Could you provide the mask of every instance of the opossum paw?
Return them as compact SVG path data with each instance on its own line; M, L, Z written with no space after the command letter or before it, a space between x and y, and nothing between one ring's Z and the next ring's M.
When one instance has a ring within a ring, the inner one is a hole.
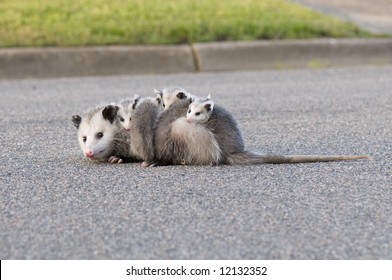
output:
M155 167L156 165L156 163L154 162L143 161L141 164L141 166L145 168L148 167Z
M115 156L111 156L108 160L108 162L113 164L117 163L120 164L124 162L123 159Z

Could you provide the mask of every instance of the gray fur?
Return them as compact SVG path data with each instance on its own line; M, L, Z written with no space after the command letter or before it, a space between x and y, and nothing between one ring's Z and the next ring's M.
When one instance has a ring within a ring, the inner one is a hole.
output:
M219 105L215 105L210 118L205 124L206 129L212 132L217 140L221 149L222 154L221 159L221 163L230 163L229 158L231 154L244 152L245 148L243 138L237 122L231 114L225 109Z
M149 99L145 99L140 103L138 103L133 114L131 124L130 135L131 139L130 144L130 150L131 156L138 160L144 161L142 165L147 166L151 165L154 161L155 156L154 141L154 126L157 120L160 110L160 108L156 102L156 100Z
M159 90L154 89L155 94L160 97L162 102L161 103L163 109L166 110L173 104L179 100L183 100L192 97L191 93L188 92L188 91L181 87L176 86L170 87Z
M325 162L334 161L350 160L370 158L366 156L347 156L339 155L335 156L325 155L327 156L319 155L293 155L289 156L275 155L261 155L255 152L245 150L243 139L237 123L231 114L226 110L218 105L215 105L210 118L205 124L205 126L208 130L213 132L218 142L222 152L222 163L229 164L265 164L269 163L274 164L299 163Z
M155 153L156 159L159 164L183 164L184 160L184 155L187 155L189 152L187 145L182 141L171 135L172 124L179 118L185 116L189 106L190 100L186 99L184 100L180 100L174 103L166 110L161 113L156 123L155 128L155 135L154 139Z
M274 164L293 163L304 163L334 161L349 160L368 158L367 156L337 156L301 155L285 156L263 155L250 151L245 150L244 143L241 132L237 123L233 116L225 109L218 105L214 106L210 116L206 122L189 124L183 123L182 126L186 131L183 133L178 133L176 125L183 120L181 119L187 112L190 101L178 101L172 105L169 109L162 113L157 122L155 139L156 157L161 164L179 164L200 165L233 164L257 164L270 163ZM201 133L201 137L197 137L196 141L191 141L195 138L194 133ZM203 102L207 100L200 100L199 98L198 102ZM208 112L208 108L204 107Z
M222 148L219 142L221 139L215 136L214 132L204 128L202 125L188 123L185 118L188 108L191 101L187 99L181 100L174 103L165 111L159 117L156 125L155 134L155 140L156 158L160 164L175 164L198 165L216 165L222 163L223 158L222 155L225 151L226 147ZM237 142L234 146L238 146L238 141L242 143L242 138L238 135L236 131L226 126L218 129L223 129L228 128L227 132L233 140ZM215 117L212 120L212 125L221 125ZM229 149L232 149L233 144L229 143ZM216 114L220 114L221 110L217 110Z

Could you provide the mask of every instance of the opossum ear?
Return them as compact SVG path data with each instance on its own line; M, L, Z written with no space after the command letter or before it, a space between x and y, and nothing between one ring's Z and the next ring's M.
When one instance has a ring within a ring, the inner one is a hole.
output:
M155 94L159 96L161 99L163 95L163 92L158 90L154 89Z
M159 96L156 97L157 103L159 105L160 105L162 101L161 97Z
M140 100L140 96L139 95L135 95L132 103L132 109L135 109L137 104Z
M183 99L187 97L185 93L183 92L178 92L176 96L178 97L176 98Z
M214 102L212 101L208 101L204 103L204 108L208 111L206 112L212 111L214 106Z
M80 124L82 120L82 118L78 115L73 115L72 117L72 121L75 127L78 128L79 128Z
M108 122L113 123L117 115L117 113L118 107L111 105L109 105L105 107L102 112L102 115L104 119L110 121Z
M196 97L190 93L188 93L188 97L187 98L189 102L189 103L193 103L196 99Z
M211 94L209 94L206 98L207 100L211 100Z

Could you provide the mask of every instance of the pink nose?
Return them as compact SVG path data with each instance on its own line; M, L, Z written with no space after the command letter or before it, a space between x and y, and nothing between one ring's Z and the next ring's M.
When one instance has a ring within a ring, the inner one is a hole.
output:
M89 150L85 152L85 156L89 158L93 157L93 151Z

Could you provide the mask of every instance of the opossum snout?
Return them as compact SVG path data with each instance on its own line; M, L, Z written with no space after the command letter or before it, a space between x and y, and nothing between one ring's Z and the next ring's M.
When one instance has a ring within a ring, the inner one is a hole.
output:
M85 156L89 158L93 158L94 156L94 154L92 150L89 150L85 152Z

